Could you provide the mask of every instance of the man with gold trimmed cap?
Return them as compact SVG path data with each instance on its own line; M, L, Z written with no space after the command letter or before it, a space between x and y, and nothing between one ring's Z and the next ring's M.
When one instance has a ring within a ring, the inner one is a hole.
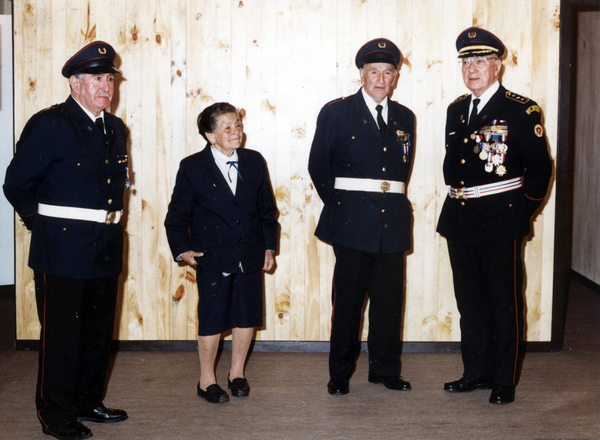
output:
M456 43L464 83L471 93L460 96L448 108L446 126L446 152L443 169L448 191L436 230L447 239L457 305L460 313L461 346L464 369L462 378L444 384L445 391L460 393L480 388L492 389L489 403L504 404L514 401L523 349L523 276L522 247L523 237L529 235L531 220L545 198L552 170L552 165L541 121L540 109L534 101L506 90L499 81L505 47L496 36L482 28L472 27L460 33Z
M359 71L362 88L354 95L329 102L320 111L309 160L309 172L324 206L314 235L332 245L336 256L332 296L333 310L329 364L330 380L327 386L329 394L340 395L349 393L349 381L355 367L355 361L361 349L360 336L362 309L366 295L370 297L368 346L369 356L369 382L382 384L389 389L409 390L411 385L400 376L400 333L403 303L404 252L411 248L411 207L406 195L406 186L414 155L414 114L407 108L389 99L394 88L402 58L398 46L386 39L380 38L368 42L358 50L355 61Z
M71 94L66 101L35 114L27 123L16 146L16 153L7 170L4 188L5 195L31 233L29 265L34 271L37 308L41 326L38 380L36 395L37 414L44 433L62 439L79 439L92 437L92 433L81 421L104 423L118 422L127 419L126 411L106 408L102 402L113 332L119 275L122 269L123 231L120 221L123 211L123 192L129 186L125 127L121 119L105 111L110 106L114 93L114 78L119 71L114 63L115 51L108 43L97 41L84 47L65 63L61 73L69 80Z

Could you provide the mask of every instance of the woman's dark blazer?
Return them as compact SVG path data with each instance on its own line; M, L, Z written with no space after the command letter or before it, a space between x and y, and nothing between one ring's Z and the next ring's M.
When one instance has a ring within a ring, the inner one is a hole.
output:
M244 271L248 273L261 270L264 264L265 249L276 250L278 229L277 212L264 159L259 152L246 149L238 149L238 164L241 180L238 176L236 192L234 196L227 182L216 164L209 144L203 150L182 160L180 166L165 222L168 241L174 258L190 250L204 253L203 257L196 258L199 267L208 270L231 273L236 273L240 262Z

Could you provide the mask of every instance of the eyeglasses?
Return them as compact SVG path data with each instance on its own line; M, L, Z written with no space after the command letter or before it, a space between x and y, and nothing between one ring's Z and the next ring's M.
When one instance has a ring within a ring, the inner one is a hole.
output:
M483 68L489 60L496 60L499 58L495 57L472 57L470 58L466 58L459 60L459 66L460 64L463 70L464 70L469 68L472 64L477 68Z

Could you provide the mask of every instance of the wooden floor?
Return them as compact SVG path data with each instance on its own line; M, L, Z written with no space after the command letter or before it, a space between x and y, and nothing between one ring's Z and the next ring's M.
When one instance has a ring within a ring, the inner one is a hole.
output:
M443 392L443 382L460 376L462 369L460 355L455 353L423 354L412 353L403 355L403 376L412 382L412 392L396 392L367 382L367 362L365 353L360 356L356 372L352 379L350 395L336 397L327 394L327 353L253 353L246 372L253 390L248 398L234 398L225 405L211 405L197 398L195 388L199 370L196 352L119 352L115 355L105 403L128 411L130 420L114 425L88 424L97 439L428 439L600 439L600 295L573 280L570 298L564 348L560 353L527 353L515 403L498 407L488 403L489 391L479 390L462 396ZM10 294L0 292L0 439L45 439L35 414L34 395L37 366L37 352L14 352L14 297ZM225 386L230 353L223 352L217 370L220 384Z

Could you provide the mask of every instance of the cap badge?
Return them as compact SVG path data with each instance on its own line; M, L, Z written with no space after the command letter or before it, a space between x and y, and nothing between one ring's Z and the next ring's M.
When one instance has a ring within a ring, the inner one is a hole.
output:
M99 49L98 47L98 52L103 55L105 55L107 53L106 48L100 47Z
M474 32L469 32L468 35L469 38L475 38L477 34L477 33L473 31Z
M386 48L386 43L384 42L379 42L378 45L378 47L384 49L382 48Z

